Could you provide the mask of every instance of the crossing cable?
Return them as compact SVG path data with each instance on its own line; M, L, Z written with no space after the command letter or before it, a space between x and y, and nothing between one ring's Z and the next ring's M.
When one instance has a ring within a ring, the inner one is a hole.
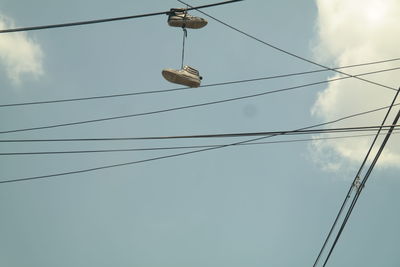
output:
M68 138L60 139L62 138L54 139L0 139L0 143L16 143L39 142L74 142L93 141L97 142L102 141L113 141L154 140L162 140L185 139L198 139L221 138L228 138L247 137L254 136L277 135L296 135L319 134L345 133L356 132L363 132L374 131L378 129L388 129L393 126L398 128L400 125L385 125L383 126L369 126L347 127L322 129L314 129L300 130L293 132L292 130L280 131L244 132L240 133L207 134L187 135L163 136L130 137L119 137L97 138Z
M218 22L233 30L238 32L269 47L288 55L320 67L330 71L333 71L346 76L349 77L353 78L391 90L397 91L397 89L383 84L368 80L362 78L355 75L348 74L339 70L328 67L316 62L288 51L284 49L278 47L268 42L262 40L231 25L218 19L217 18L206 13L200 10L197 10L197 11ZM177 1L190 7L194 9L196 9L194 7L181 0L177 0Z
M272 136L268 136L266 137L260 137L247 140L239 142L222 145L220 146L207 148L185 152L150 158L147 159L128 162L103 166L86 169L64 172L57 173L45 175L25 177L23 178L17 178L4 180L0 180L0 184L12 183L19 182L37 180L63 176L90 172L95 171L106 169L119 167L137 164L154 161L164 159L177 157L187 155L203 152L214 150L237 145L251 142L261 140Z
M22 106L48 104L79 101L94 100L112 98L133 96L150 94L167 93L171 92L196 89L197 88L183 87L178 88L159 90L137 92L129 93L125 93L106 95L85 97L64 99L49 100L30 102L14 103L4 104L0 104L0 108ZM292 73L256 78L216 83L205 85L198 86L201 88L219 86L251 82L273 79L290 77L316 73L329 71L326 69L321 69L317 70L307 71ZM400 58L394 58L385 60L371 62L356 64L337 67L334 69L341 69L372 65L377 64L386 63L400 60Z
M360 186L357 188L356 193L344 220L338 232L329 252L323 265L325 267L340 237L347 222L362 191L365 186L365 182L366 183L382 152L393 131L393 128L390 128L385 137L379 149L374 158L374 159L366 173L362 181ZM397 123L400 117L400 110L399 110L393 122L393 123ZM395 97L396 98L399 92L400 92L400 87ZM389 109L388 114L390 111ZM386 115L385 120L387 117ZM354 183L356 180L355 178ZM378 133L379 135L379 130Z
M343 202L335 219L333 224L330 229L321 249L314 263L314 267L317 265L320 258L334 230L345 207L350 197L355 184L361 173L378 138L381 132L382 128L380 127L374 138L360 167L356 174ZM355 203L353 198L353 201L347 213L345 218L332 246L326 259L323 265L324 266L326 265L339 238L347 221L347 220L350 215L349 211L353 209ZM400 91L400 87L396 93L388 110L382 122L382 126L385 124L388 117L391 111L395 104L396 99ZM387 134L387 139L390 135L391 131L389 130ZM393 123L397 123L398 118L397 116ZM382 151L386 141L381 145ZM370 168L372 172L371 165L373 169L374 164L371 164ZM379 158L378 153L375 159ZM357 191L356 196L360 193Z
M361 192L365 186L365 184L370 176L370 175L380 156L390 137L392 133L393 129L391 128L386 135L384 140L379 149L372 163L364 177L364 178L356 192L356 193L355 197L354 197L349 210L344 220L337 236L325 262L323 266L325 266L335 247L339 238L342 233L345 226L353 210L355 205L358 200L361 193ZM400 110L399 110L394 121L398 121L400 117Z
M199 12L205 15L226 26L248 37L266 45L274 49L291 56L310 63L319 66L328 70L331 70L341 74L344 75L351 77L353 75L350 75L341 71L335 70L318 63L303 57L290 52L264 41L249 34L222 21L199 10ZM395 88L390 87L382 84L371 81L358 77L354 77L354 78L373 84L392 90L396 90L398 92L399 91ZM191 6L181 0L177 0L181 3L183 3L189 6ZM314 266L315 266L319 259L320 255L319 255ZM324 267L326 263L329 257L328 257L324 265ZM352 189L350 187L350 193ZM342 208L341 207L340 214L342 210ZM334 224L335 225L336 223L336 219ZM390 110L392 108L389 108L389 112ZM355 180L358 177L356 176ZM325 243L323 247L325 247ZM330 235L331 233L327 234ZM396 94L397 97L397 92ZM345 202L344 205L346 204Z
M55 128L78 125L107 121L128 118L144 116L157 114L174 111L187 109L206 106L224 103L245 99L252 98L275 93L293 90L306 87L313 86L346 79L350 78L352 77L340 77L338 78L330 79L322 81L289 87L270 91L254 94L231 98L208 102L177 107L159 110L125 115L96 119L86 120L82 121L65 123L34 127L0 131L0 134L14 133ZM357 76L363 76L373 74L400 69L400 67L384 70L369 72L356 75Z
M239 145L263 140L264 139L271 138L278 135L270 135L266 136L260 137L250 139L243 141L227 144L209 148L207 148L185 152L150 158L142 160L128 162L116 164L109 165L105 165L98 167L57 173L45 175L33 176L21 178L5 179L0 180L0 184L20 182L51 178L83 173L107 169L132 165L148 162L170 158L173 158L202 152L220 149L227 147ZM358 116L363 113L357 113L359 114L354 114L335 119L330 121L312 125L297 129L292 132L310 129L331 124L335 123L352 118Z
M109 18L103 19L91 20L75 22L58 24L47 25L28 27L9 29L0 30L0 34L3 33L8 33L25 31L29 31L46 29L66 27L93 24L125 20L134 19L153 16L163 15L167 15L171 14L171 11L165 11L161 12L150 13L137 15ZM211 7L243 1L244 0L233 0L211 4L188 8L187 10L199 9Z
M0 156L13 156L36 155L44 155L67 154L80 154L103 153L126 152L153 151L166 150L174 150L215 147L223 145L221 144L209 144L207 145L200 145L182 146L154 147L136 148L114 149L87 150L56 151L45 151L23 152L1 152ZM368 137L375 136L375 134L365 134L361 135L349 135L343 136L321 137L310 138L296 139L273 141L255 142L240 144L238 146L277 144L305 142L309 141L332 140L353 138ZM393 134L398 134L398 132L393 132ZM385 133L381 133L382 136Z

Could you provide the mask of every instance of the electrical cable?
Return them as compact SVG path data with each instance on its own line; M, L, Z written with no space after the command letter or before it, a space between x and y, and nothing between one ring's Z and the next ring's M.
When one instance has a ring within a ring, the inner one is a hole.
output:
M164 159L177 157L192 154L208 151L225 148L226 147L234 146L242 144L254 142L276 136L277 135L269 135L267 136L259 137L250 139L243 141L228 144L215 147L207 148L185 152L150 158L142 160L128 162L116 164L109 165L105 165L98 167L91 168L72 171L63 172L44 175L24 177L20 178L4 179L0 180L0 184L20 182L51 178L54 177L58 177L75 174L84 173L106 169L119 167L137 164L159 160ZM296 130L293 130L293 132L305 130L331 124L352 118L361 114L367 114L364 112L362 113L354 114L342 117L337 119L300 128Z
M8 33L25 31L29 31L46 29L66 27L85 25L92 24L102 23L116 21L141 18L146 17L162 15L168 15L172 12L169 10L167 11L151 13L136 15L120 17L109 18L103 19L91 20L75 22L67 23L36 26L19 28L9 29L0 30L0 34L3 33ZM195 8L193 7L188 8L187 10L199 9L211 7L243 1L244 0L233 0L211 4L199 6Z
M328 254L323 265L325 267L335 247L352 212L356 203L357 203L359 196L365 185L365 184L369 177L384 148L392 133L393 129L394 128L390 128L385 137L380 147L373 160L364 177L359 188L357 188L356 193L351 204L349 209L336 236L334 241ZM380 130L379 130L372 144L370 149L367 154L366 158L368 157L371 150L374 144L378 137ZM393 123L397 123L400 117L400 110L399 110L393 122ZM399 88L393 100L392 107L400 91L400 88ZM391 110L389 109L382 123L384 124ZM365 159L363 163L360 168L361 170L367 160ZM358 176L356 176L352 185L353 186ZM361 173L359 171L358 175Z
M167 158L190 154L223 147L248 143L250 141L244 141L237 143L219 146L208 149L199 150L182 153L150 159L127 163L112 165L85 170L77 171L61 174L43 176L20 179L17 181L38 179L83 172L126 165L136 163L146 162L152 160ZM357 193L355 198L343 224L337 236L329 254L323 266L325 266L333 250L354 207L363 188L384 148L395 126L392 126L386 136L384 141L381 146L362 183L362 185ZM0 31L0 33L31 30L44 29L43 27L49 28L73 26L117 20L132 18L139 16L130 16L130 17L91 21L63 24L24 28L4 30ZM390 87L355 76L344 73L324 66L312 61L296 55L269 44L263 42L271 47L287 54L298 58L331 71L335 71L343 75L349 76L346 78L356 78L360 80L393 90L397 89ZM394 125L398 121L400 114L400 110L396 117ZM11 182L16 182L17 180L11 181L1 181L0 183ZM142 16L146 16L155 15L154 12L153 14L139 15ZM242 33L245 33L230 26L230 28L234 29ZM193 6L192 9L199 9L200 7L195 8ZM230 2L242 1L240 0L234 1L227 1ZM254 37L251 38L262 41ZM267 137L261 137L257 140ZM251 37L251 36L246 34L247 36ZM377 135L379 135L379 130ZM183 3L182 1L178 1Z
M120 167L125 166L142 163L153 161L181 156L197 153L218 149L230 146L239 145L237 144L243 143L260 140L267 137L261 137L244 141L230 144L223 145L215 147L207 148L174 154L163 156L150 158L142 160L128 162L103 166L86 169L50 174L46 175L34 176L4 180L0 180L0 184L12 183L19 182L36 180L62 176L75 174L84 173L95 171L112 168Z
M4 143L27 142L71 142L78 141L117 141L132 140L132 137L114 137L110 138L66 138L60 139L62 138L54 139L0 139L0 143ZM345 116L338 119L317 125L314 127L322 126L335 123L352 118L372 113L386 109L387 109L391 106L386 106L380 108L374 109ZM393 105L396 106L400 105L400 103Z
M0 156L12 156L35 155L43 155L66 154L78 154L101 153L128 152L148 151L171 150L189 149L213 147L221 146L223 144L209 144L207 145L202 145L180 146L158 147L132 148L118 149L84 150L57 151L51 151L17 152L1 152ZM298 139L285 140L273 141L259 142L255 142L240 144L237 146L261 145L274 144L292 143L314 141L327 140L344 139L353 138L368 137L375 136L375 134L364 134L362 135L353 135L339 136L325 137ZM396 132L392 134L399 134ZM381 133L382 136L385 133Z
M370 176L371 173L384 148L389 138L392 133L390 129L385 138L376 155L361 184L357 191L355 196L348 211L340 229L328 254L323 266L326 266L327 263L344 229L345 225L346 225L351 214L357 201L358 201L360 194L364 187L366 182ZM397 121L399 119L400 115L400 110L397 115L395 120Z
M93 100L110 98L123 97L142 95L150 94L167 93L171 92L197 89L195 88L185 87L176 88L161 90L145 91L129 93L125 93L106 95L75 98L63 99L49 100L30 102L0 104L0 108L8 107L23 106L43 104L48 104L80 101ZM307 71L301 72L293 73L277 75L257 78L248 79L232 81L216 83L205 85L198 86L200 88L209 87L251 82L265 80L290 77L329 71L326 69L320 69L318 70ZM377 64L386 63L400 60L400 58L395 58L391 59L377 61L337 67L334 69L341 69L372 65Z
M328 70L336 72L340 74L366 82L372 84L388 89L392 90L397 91L397 89L386 85L368 80L352 75L343 72L338 70L333 69L311 60L288 51L284 49L278 47L268 42L262 40L237 28L214 17L200 10L197 10L197 11L218 22L233 30L238 32L248 37L272 48L283 53L301 60L307 62L325 69ZM181 0L177 0L177 1L190 7L195 9L194 7Z
M0 139L0 143L33 142L71 142L94 141L98 142L101 141L121 141L144 140L161 140L184 139L194 139L217 138L230 138L245 137L254 136L277 135L294 135L317 134L347 133L354 132L359 132L374 131L380 128L384 129L392 127L393 125L385 125L383 126L369 126L347 127L337 128L319 129L315 129L301 130L293 132L292 130L280 131L244 132L240 133L207 134L187 135L163 136L130 137L120 137L98 138L70 138L60 139L62 138L54 139ZM400 126L400 125L394 125L396 127Z
M320 251L314 263L314 267L317 265L320 258L333 232L334 228L335 228L340 217L351 195L354 185L356 181L360 175L369 156L380 134L382 127L381 127L376 134L360 167L348 191L339 211L334 221L333 225L332 225ZM383 127L392 109L396 105L395 102L397 97L400 91L400 87L396 93L388 110L381 124ZM338 233L327 257L323 265L324 266L326 265L333 250L336 245L337 241L340 236L342 231L341 231L345 224L342 223L341 229ZM345 221L348 222L345 218Z
M225 99L220 100L189 105L171 108L153 111L111 117L73 122L57 124L27 128L0 131L0 134L3 134L30 131L48 129L62 127L92 123L135 117L158 114L168 112L199 107L218 104L251 98L262 96L264 95L293 90L301 88L323 84L330 82L342 80L347 79L352 77L342 77L338 78L330 79L327 80L311 83L295 86L274 90L260 93ZM356 76L363 76L373 74L400 69L400 67L390 69L370 72L366 73L359 74Z
M183 43L182 48L181 63L181 69L183 69L184 65L185 48L185 41L187 37L187 32L186 28L183 27Z

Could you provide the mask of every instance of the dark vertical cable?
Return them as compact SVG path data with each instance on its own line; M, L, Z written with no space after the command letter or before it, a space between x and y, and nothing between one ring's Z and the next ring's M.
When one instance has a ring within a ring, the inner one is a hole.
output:
M330 229L328 234L327 237L326 237L322 247L320 250L318 255L313 265L313 267L316 267L325 248L327 244L340 217L350 197L350 196L353 186L350 186L350 188L346 195L346 196L336 217L333 224Z
M183 39L182 52L181 65L181 69L183 69L184 64L185 48L185 42L187 35L187 31L185 27L186 26L182 27L183 31Z
M390 129L386 135L384 140L380 147L380 148L368 170L359 188L358 189L344 220L343 221L340 229L338 232L329 252L323 265L325 267L338 241L349 218L361 192L380 155L388 140L394 128L390 127ZM390 107L387 112L381 126L376 134L374 139L362 164L359 169L355 178L351 186L348 194L345 201L346 202L352 189L364 166L381 131L383 126L391 111L394 105L396 99L400 91L400 87L397 91L395 96L392 102ZM400 109L397 115L394 120L394 123L397 123L400 115ZM335 226L336 226L337 220L335 222L331 229L330 233L328 235L327 239L329 239L332 231ZM337 219L341 214L342 210L340 210ZM325 241L323 248L325 247L326 243ZM319 256L316 261L316 263L319 259Z
M372 143L355 177L348 191L340 209L329 232L319 253L314 263L313 267L315 267L317 264L333 232L334 228L335 228L340 217L346 204L350 197L352 190L353 187L356 180L360 175L371 152L374 146L387 119L389 114L390 114L391 110L395 104L395 100L396 100L399 93L400 87L399 89L396 93L390 106L385 116L377 133L374 138Z
M393 131L393 127L391 127L385 137L376 155L367 172L364 177L364 178L359 187L348 211L339 231L337 235L326 259L323 266L325 267L337 243L352 212L364 187L371 173L383 150ZM398 121L400 117L400 110L399 110L394 120L394 123Z

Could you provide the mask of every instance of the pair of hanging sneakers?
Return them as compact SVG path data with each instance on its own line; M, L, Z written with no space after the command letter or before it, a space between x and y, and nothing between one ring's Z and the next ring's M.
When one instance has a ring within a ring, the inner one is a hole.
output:
M163 77L170 82L178 84L185 85L191 87L199 87L201 82L202 78L197 70L189 66L184 66L183 68L178 70L172 69L164 69L162 72ZM188 14L186 9L180 8L174 8L170 10L168 21L168 25L173 27L177 27L195 29L199 29L207 25L207 21L203 18L192 16Z

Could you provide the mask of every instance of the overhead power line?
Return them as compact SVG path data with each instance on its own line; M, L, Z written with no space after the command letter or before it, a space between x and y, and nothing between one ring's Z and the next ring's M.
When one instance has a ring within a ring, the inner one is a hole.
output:
M302 85L289 87L260 93L225 99L214 101L171 108L153 111L110 117L95 119L73 122L56 124L26 128L7 130L0 131L0 134L14 133L18 132L22 132L47 129L70 126L92 123L108 121L127 118L137 117L158 114L168 112L212 105L225 103L245 99L252 98L275 93L294 90L296 89L323 84L330 82L342 80L347 79L352 77L339 77L341 78L336 78ZM400 67L388 69L359 74L356 76L362 76L385 72L400 69Z
M113 168L127 166L170 158L173 158L188 155L203 152L220 149L227 147L233 146L260 141L264 139L271 138L277 135L267 135L269 136L264 136L250 139L243 141L222 145L214 147L206 148L195 150L163 156L150 158L142 160L120 163L119 164L105 165L98 167L84 169L50 174L45 175L33 176L19 178L1 179L0 184L20 182L51 178L83 173ZM300 128L296 130L292 132L305 130L323 126L328 125L352 118L358 116L371 112L372 111L360 113L345 116L337 119Z
M166 93L186 90L192 90L196 88L184 87L180 87L178 88L168 89L136 92L105 95L73 98L62 99L48 100L26 102L16 103L0 104L0 108L22 106L48 104L82 101L103 99L112 98L134 96L152 94ZM275 75L271 76L240 80L223 82L204 85L199 86L199 88L219 86L234 84L253 82L257 81L291 77L296 76L304 75L329 71L326 69L320 69L318 70L307 71L285 74ZM378 64L392 62L400 60L400 58L395 58L391 59L377 61L364 63L355 64L333 68L337 70L342 69L351 68Z
M1 184L20 182L44 179L63 176L77 174L84 173L101 170L112 168L120 167L137 164L154 161L164 159L172 158L187 155L208 151L219 149L226 147L237 145L244 143L249 142L260 140L267 138L268 137L261 137L259 138L254 138L249 140L213 147L196 150L168 155L164 156L149 158L147 159L128 162L116 164L108 165L97 167L72 171L57 173L45 175L25 177L23 178L17 178L13 179L1 180L0 183Z
M44 139L0 139L0 143L12 143L43 142L76 142L93 141L97 142L102 141L122 141L145 140L160 140L183 139L198 139L221 138L231 138L255 136L275 135L273 136L282 135L294 135L317 134L347 133L354 132L360 132L375 131L380 128L384 129L388 129L393 126L393 125L385 125L383 126L369 126L347 127L336 128L320 129L311 129L294 131L290 130L282 131L272 131L233 133L213 134L184 135L166 136L157 136L135 137L120 137L98 138L72 138ZM400 125L394 125L396 127L400 126Z
M75 22L56 24L37 26L8 29L0 30L0 33L8 33L26 31L40 30L47 29L67 27L78 26L82 25L95 24L109 22L117 21L134 19L153 16L164 15L168 15L172 12L170 10L166 11L151 13L136 15L120 17L107 18L105 19L90 20ZM188 8L187 10L199 9L211 7L243 1L244 0L233 0L211 4Z
M312 64L318 66L327 70L333 71L346 76L349 77L353 78L372 84L388 89L392 90L397 91L397 89L389 86L362 78L355 75L348 74L339 70L328 67L316 62L288 51L270 43L262 40L231 25L218 19L217 18L206 13L200 10L197 11L229 28L246 36L271 48L280 52ZM197 9L185 2L180 0L177 1L179 2L186 5L191 8L195 9Z
M170 150L193 149L215 147L221 146L224 144L210 144L206 145L177 146L152 147L136 148L112 149L83 150L55 151L40 151L18 152L1 152L0 156L13 156L36 155L44 155L67 154L80 154L103 153L128 152L151 151ZM365 134L361 135L350 135L342 136L322 137L295 139L274 141L256 142L240 144L237 146L261 145L274 144L293 143L315 141L325 140L346 139L353 138L368 137L375 136L375 134ZM393 134L398 134L398 132L394 132ZM381 133L382 136L385 133Z
M378 138L381 132L392 109L395 105L395 102L400 91L400 87L396 93L388 110L385 115L380 127L375 136L357 173L354 178L352 183L350 186L345 198L333 223L327 235L320 251L315 261L313 266L316 267L329 240L332 235L334 230L345 207L351 195L351 193L357 180L360 176L363 169L367 161ZM337 235L333 244L332 245L328 255L323 265L324 267L328 261L337 242L341 234L343 228L347 221L347 219L342 222L342 226ZM397 123L397 120L395 118L394 123ZM390 137L390 129L388 133ZM385 142L385 140L381 146L383 150L382 146ZM399 113L400 115L400 110ZM372 166L375 164L371 165Z
M325 267L338 241L341 235L356 204L362 191L374 168L390 137L393 131L393 128L390 128L383 141L370 166L365 175L354 197L352 202L339 231L336 237L327 257L325 261L323 266ZM395 122L396 124L400 117L400 110L399 110L394 120L394 124Z

